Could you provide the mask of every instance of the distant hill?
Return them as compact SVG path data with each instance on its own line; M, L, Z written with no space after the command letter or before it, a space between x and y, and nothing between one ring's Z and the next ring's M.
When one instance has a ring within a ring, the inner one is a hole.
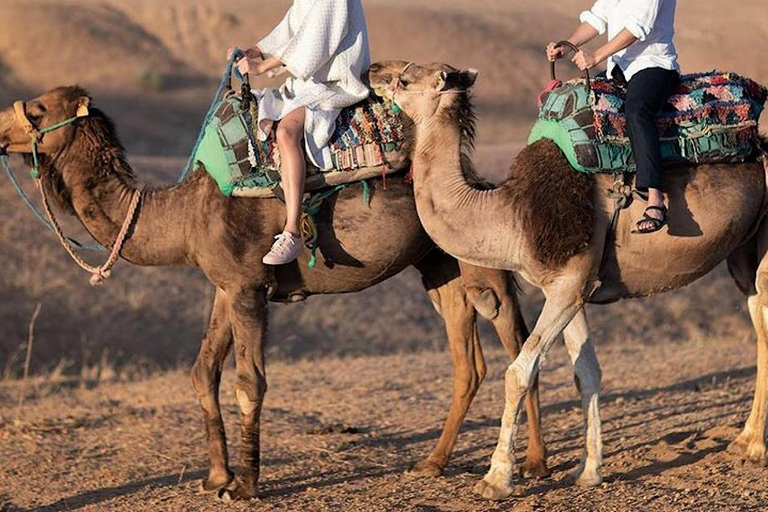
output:
M3 26L0 32L0 104L9 106L15 98L28 97L58 85L78 83L90 89L96 103L115 119L124 143L143 176L155 182L171 182L182 162L189 151L218 80L228 45L253 43L281 18L290 1L274 0L2 0ZM102 289L90 289L85 276L68 261L60 247L22 207L6 180L0 177L0 370L15 371L30 315L37 300L44 303L33 362L37 368L50 367L63 358L76 364L106 355L116 361L168 365L189 360L197 349L211 292L195 271L117 267L115 281ZM475 97L479 115L479 168L498 176L509 163L535 116L534 98L549 76L542 50L548 41L568 37L587 1L487 0L365 0L374 59L401 58L416 61L441 61L481 70ZM307 305L274 307L270 355L284 357L313 357L325 354L407 351L444 344L442 328L423 293L415 273L408 273L358 296L312 298ZM598 339L705 338L714 333L750 336L741 298L722 270L692 288L657 299L594 309L591 320ZM768 84L768 7L764 0L741 0L735 8L724 11L722 0L678 2L678 48L685 71L716 68L738 71ZM525 297L528 317L535 318L538 296ZM564 78L577 73L565 62L557 68ZM67 221L68 230L76 231L75 223Z

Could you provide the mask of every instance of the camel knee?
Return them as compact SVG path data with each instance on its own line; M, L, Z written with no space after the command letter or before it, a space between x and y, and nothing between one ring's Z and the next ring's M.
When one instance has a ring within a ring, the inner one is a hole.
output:
M427 290L428 296L434 308L438 314L442 316L442 305L439 292L435 289L431 289L427 288L427 284L424 280L424 285Z
M194 364L190 374L192 386L195 393L200 397L208 395L212 391L214 382L213 369L210 365L206 365L202 358L198 357Z
M479 315L488 320L494 320L499 316L501 305L501 301L498 295L493 289L474 286L466 286L465 290L468 298Z
M600 392L601 386L602 373L598 363L595 360L594 364L577 364L575 367L574 381L577 389L581 394L586 393L591 394Z
M487 367L484 361L482 359L476 364L475 368L477 373L477 386L479 387L485 379L487 375Z
M262 401L267 389L267 384L265 379L250 375L239 375L235 387L235 393L238 406L242 415L249 416L253 414L257 409Z
M505 373L505 388L508 395L512 394L520 396L532 390L534 380L532 374L532 368L528 368L517 360L509 365Z
M508 390L510 385L528 391L532 389L537 377L539 364L541 355L540 348L541 337L537 335L532 335L527 341L522 350L512 363L509 365L505 374L505 384Z

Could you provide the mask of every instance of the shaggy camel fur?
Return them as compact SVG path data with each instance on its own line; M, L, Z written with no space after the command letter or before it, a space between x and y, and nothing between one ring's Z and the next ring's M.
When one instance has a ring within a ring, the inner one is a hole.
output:
M264 266L260 261L284 223L284 207L277 200L224 198L206 172L198 171L183 183L168 188L144 191L138 215L121 255L136 265L198 266L217 289L209 325L192 372L192 382L203 409L210 460L209 476L202 483L203 489L232 499L256 496L259 471L259 421L266 385L264 354L268 301L295 302L313 294L354 293L381 282L413 264L421 273L430 298L444 319L455 370L453 397L443 432L433 452L411 470L419 476L441 475L453 449L461 423L486 372L476 326L476 311L490 320L511 356L516 356L528 332L516 306L515 285L509 273L457 264L456 260L435 249L417 220L411 184L402 179L391 179L385 192L376 181L370 208L363 205L361 185L351 186L327 201L320 214L319 239L322 254L315 269L309 271L306 260L277 268ZM91 115L43 137L43 181L57 208L76 215L92 236L106 246L113 244L137 185L111 121L99 110L91 107ZM236 478L230 470L218 395L223 364L233 347L237 373L236 394L241 414L241 473ZM79 106L90 104L87 92L75 87L58 88L25 104L27 117L39 128L46 127L73 116ZM535 391L528 402L531 442L524 471L530 475L546 475L545 450L540 431L538 400ZM29 156L29 138L10 109L0 112L0 150L10 147Z
M598 404L601 374L584 315L584 303L603 303L664 292L687 285L725 260L740 289L745 293L758 340L756 391L751 413L732 448L757 464L766 464L765 426L768 401L768 343L765 331L768 320L768 232L763 222L766 195L765 170L760 162L674 167L665 171L664 184L670 210L668 228L649 236L629 234L644 205L637 202L620 216L613 240L602 257L614 204L603 192L612 187L610 175L578 176L553 142L540 141L521 150L506 180L492 191L472 185L466 152L472 145L474 116L468 91L475 81L476 71L459 71L443 64L417 66L398 61L378 64L371 69L370 83L379 94L392 97L414 123L411 134L414 187L418 214L429 236L449 254L472 264L515 271L543 291L547 302L521 353L505 373L506 397L501 432L489 471L475 490L486 498L501 499L511 494L518 411L551 345L562 331L573 364L585 415L585 452L571 479L582 485L600 484L602 456L601 431Z

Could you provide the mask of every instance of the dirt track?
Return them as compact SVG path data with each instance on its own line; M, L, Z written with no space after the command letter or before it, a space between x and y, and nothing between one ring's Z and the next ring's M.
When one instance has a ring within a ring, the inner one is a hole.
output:
M1 419L0 424L0 508L3 512L77 510L87 511L190 510L394 511L591 510L764 510L768 499L768 469L747 466L724 450L748 413L754 381L754 343L748 339L720 340L663 344L652 347L610 345L599 349L604 372L603 416L606 483L595 489L572 488L561 481L578 460L581 449L581 415L565 350L558 344L550 355L543 378L544 425L553 476L546 480L521 482L516 498L497 503L476 499L470 489L486 468L495 439L502 405L502 378L506 356L496 348L488 351L490 374L474 405L445 478L417 480L402 475L406 468L429 451L439 433L450 392L450 361L446 353L273 364L268 370L270 385L264 415L261 501L225 506L210 496L196 495L197 481L204 475L206 465L201 419L185 371L172 372L139 382L103 384L91 390L35 387L17 423L14 408L18 384L0 386ZM224 399L228 432L235 432L236 410L228 371Z

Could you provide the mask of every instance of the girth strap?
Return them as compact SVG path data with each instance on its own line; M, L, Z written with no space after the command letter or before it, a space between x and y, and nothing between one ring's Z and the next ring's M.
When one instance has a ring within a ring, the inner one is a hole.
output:
M614 201L614 209L609 227L606 235L598 268L598 281L592 293L598 289L603 280L602 270L609 250L615 240L615 232L620 216L621 211L629 207L633 200L633 191L630 183L631 177L629 173L622 173L617 175L612 187L605 192L606 196Z

